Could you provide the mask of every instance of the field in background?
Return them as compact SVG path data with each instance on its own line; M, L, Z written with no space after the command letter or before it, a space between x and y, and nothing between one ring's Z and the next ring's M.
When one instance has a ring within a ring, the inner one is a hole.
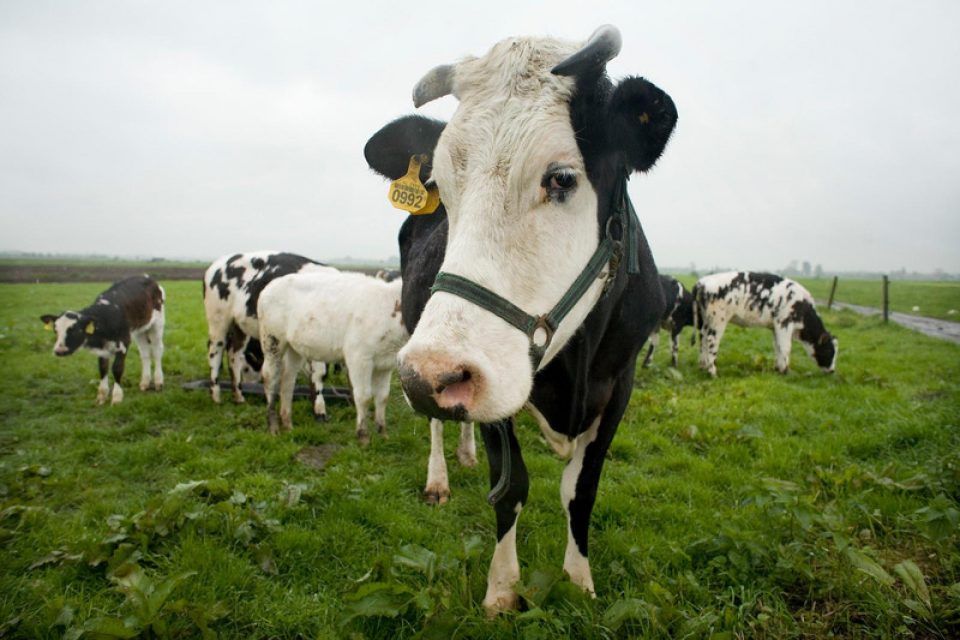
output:
M206 394L179 390L181 382L205 377L205 326L197 282L168 282L167 387L162 393L136 391L140 358L128 358L126 400L117 407L95 407L96 362L88 352L56 360L38 315L88 305L105 283L0 286L0 513L0 637L207 637L526 638L878 636L957 637L960 633L960 347L848 312L824 312L825 324L841 339L837 375L823 375L796 343L789 376L776 375L769 332L730 327L720 349L717 381L703 376L684 332L679 371L668 368L669 350L662 347L651 369L636 372L636 389L606 465L591 530L591 559L599 598L586 599L560 575L567 528L557 494L563 464L550 452L529 416L519 418L517 432L531 477L530 500L519 520L518 537L526 611L487 622L480 607L495 529L484 453L478 468L464 469L448 454L453 499L439 509L422 503L429 433L426 420L410 412L395 389L388 412L390 437L361 450L355 445L353 408L330 404L331 423L313 424L306 401L296 405L294 432L275 438L266 434L263 404L213 406ZM447 452L454 451L457 428L448 426Z

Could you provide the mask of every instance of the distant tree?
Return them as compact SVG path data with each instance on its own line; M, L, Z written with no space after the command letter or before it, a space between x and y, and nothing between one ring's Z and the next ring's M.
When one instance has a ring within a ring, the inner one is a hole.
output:
M797 273L797 269L798 261L794 259L790 261L790 262L784 269L784 273L789 275L793 275Z
M811 274L811 265L809 261L803 261L802 266L802 275L805 277L809 277Z
M814 275L816 279L820 279L823 275L823 272L822 265L818 263L815 267L814 271Z
M691 261L689 268L690 270L690 275L695 277L698 276L698 275L696 267L695 262Z

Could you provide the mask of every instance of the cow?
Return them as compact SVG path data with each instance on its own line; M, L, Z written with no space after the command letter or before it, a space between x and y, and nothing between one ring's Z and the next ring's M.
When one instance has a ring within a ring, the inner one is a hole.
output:
M670 331L671 337L671 362L673 367L678 367L678 357L679 337L684 327L693 325L693 301L691 293L680 282L668 275L660 275L660 282L664 295L666 310L662 320L650 336L650 345L642 365L645 368L650 366L654 352L659 343L659 336L660 330Z
M98 356L100 382L97 395L97 404L105 404L109 395L111 404L120 403L124 397L122 382L126 356L132 339L136 344L141 357L142 369L139 387L145 391L152 386L159 391L164 383L162 364L165 317L165 292L159 284L147 275L140 275L119 281L97 296L93 304L79 311L66 311L58 315L42 314L41 319L45 326L57 334L53 354L59 357L69 356L82 347ZM114 384L111 394L108 379L108 369L112 369ZM114 364L108 366L111 356Z
M272 251L259 251L225 255L212 262L205 272L203 283L203 298L208 327L208 360L210 368L210 391L213 402L221 403L219 375L225 349L232 381L233 401L238 404L245 402L241 387L245 371L259 370L258 356L263 357L254 346L247 348L252 339L259 335L257 316L257 303L262 290L274 279L295 273L310 272L337 272L334 268L296 254ZM314 363L309 373L314 389L319 388L326 370L324 363ZM314 414L318 420L326 420L325 402L321 393L317 393L314 402Z
M399 233L402 266L416 260L423 271L405 285L428 297L410 340L398 355L400 381L410 406L432 418L479 421L490 468L497 537L483 603L489 615L517 606L514 586L520 576L516 545L518 515L527 500L529 479L513 429L513 416L525 407L533 414L552 449L569 460L559 487L568 522L564 570L578 587L595 594L588 556L588 527L604 459L630 397L638 352L663 314L665 305L654 260L626 191L628 175L649 170L659 158L675 126L677 114L671 97L645 79L632 76L614 85L606 75L605 63L620 51L620 34L613 26L599 28L583 46L548 38L510 38L495 45L486 55L431 69L414 88L415 107L448 94L460 100L449 124L411 115L387 124L368 141L364 152L371 168L390 179L404 176L411 156L423 157L420 178L438 189L442 205L434 214L409 217Z
M264 355L262 373L267 405L268 428L271 434L292 428L291 405L295 378L304 360L325 361L345 361L357 412L356 432L359 443L364 447L371 442L367 425L367 406L372 397L375 407L374 419L380 434L386 438L385 411L397 352L409 337L401 317L400 303L401 279L390 282L363 274L346 272L314 273L293 274L274 280L261 293L258 305L260 340ZM279 385L280 407L278 421L275 397Z
M767 327L773 330L777 370L782 373L788 373L792 339L797 338L824 371L834 373L839 342L826 329L816 310L812 295L798 282L773 274L757 272L732 271L705 276L696 283L693 290L695 324L701 333L699 365L713 377L717 376L716 361L720 341L729 322L748 327Z

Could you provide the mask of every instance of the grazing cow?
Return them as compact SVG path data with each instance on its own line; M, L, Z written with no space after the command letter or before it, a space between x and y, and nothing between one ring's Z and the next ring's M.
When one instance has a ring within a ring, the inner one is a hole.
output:
M416 284L420 296L430 295L411 339L399 354L400 379L409 403L430 418L479 421L489 460L497 539L483 602L489 614L517 605L513 586L521 576L516 550L516 522L528 495L528 476L513 429L513 416L525 405L536 418L548 443L569 460L559 487L568 522L564 568L573 582L592 594L594 587L587 556L589 522L605 455L629 400L638 353L664 312L664 301L654 261L626 192L628 174L650 170L664 148L676 122L676 109L668 95L644 79L633 77L614 85L605 74L605 63L620 50L620 33L613 27L600 27L583 47L552 39L512 38L498 43L487 55L432 69L414 89L415 106L452 93L460 102L449 124L416 117L400 118L374 134L364 150L370 167L394 180L405 174L410 156L425 155L420 178L437 185L443 206L435 214L410 217L400 231L401 261L419 260L424 269Z
M371 397L375 405L375 422L381 435L386 436L385 414L392 372L396 364L396 354L409 337L401 318L400 303L401 280L386 281L359 273L294 273L270 283L261 293L258 305L260 341L265 353L262 373L267 404L268 427L271 433L277 433L278 428L291 429L291 403L296 375L305 359L317 361L345 361L357 412L357 436L362 446L369 443L366 409ZM280 393L279 424L274 400L279 383Z
M294 273L311 272L337 272L334 268L295 254L269 251L226 255L215 260L207 269L204 278L203 295L208 327L208 357L210 368L210 391L213 402L220 403L219 375L225 347L226 348L233 389L233 400L238 404L244 402L241 386L245 371L259 370L257 348L247 349L248 343L259 334L257 318L257 306L260 293L274 279ZM326 370L322 362L311 367L311 383L317 388ZM318 419L326 419L325 403L321 393L315 396L314 413Z
M698 281L693 290L695 323L700 329L700 367L716 378L716 359L720 342L728 322L749 327L767 327L773 329L777 371L787 373L789 366L792 339L796 336L823 370L834 372L839 343L826 329L816 311L812 295L798 282L773 274L750 272L726 272L705 276Z
M679 337L684 327L693 325L693 301L691 293L677 280L667 275L660 275L660 282L664 295L666 307L665 313L659 324L650 336L650 345L642 366L649 367L655 350L659 342L660 329L670 331L671 339L672 367L678 367L678 355Z
M162 287L147 275L129 277L116 283L98 296L93 304L77 312L67 311L57 315L42 315L41 319L47 328L56 332L56 341L53 352L56 356L69 356L82 346L98 356L100 380L97 397L97 404L105 404L109 392L108 369L110 356L114 358L112 368L114 384L110 397L112 405L121 402L124 394L121 384L127 354L131 339L137 344L142 363L142 371L139 386L142 391L152 387L161 391L164 381L162 368L165 294ZM151 379L151 360L154 364Z

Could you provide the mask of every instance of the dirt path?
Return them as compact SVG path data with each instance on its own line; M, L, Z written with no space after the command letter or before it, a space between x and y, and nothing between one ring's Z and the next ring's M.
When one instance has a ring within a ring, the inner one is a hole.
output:
M906 314L898 312L890 312L889 316L891 320L903 326L920 332L926 335L947 340L960 344L960 323ZM863 315L875 315L883 313L881 309L845 303L834 302L834 307L850 309Z

